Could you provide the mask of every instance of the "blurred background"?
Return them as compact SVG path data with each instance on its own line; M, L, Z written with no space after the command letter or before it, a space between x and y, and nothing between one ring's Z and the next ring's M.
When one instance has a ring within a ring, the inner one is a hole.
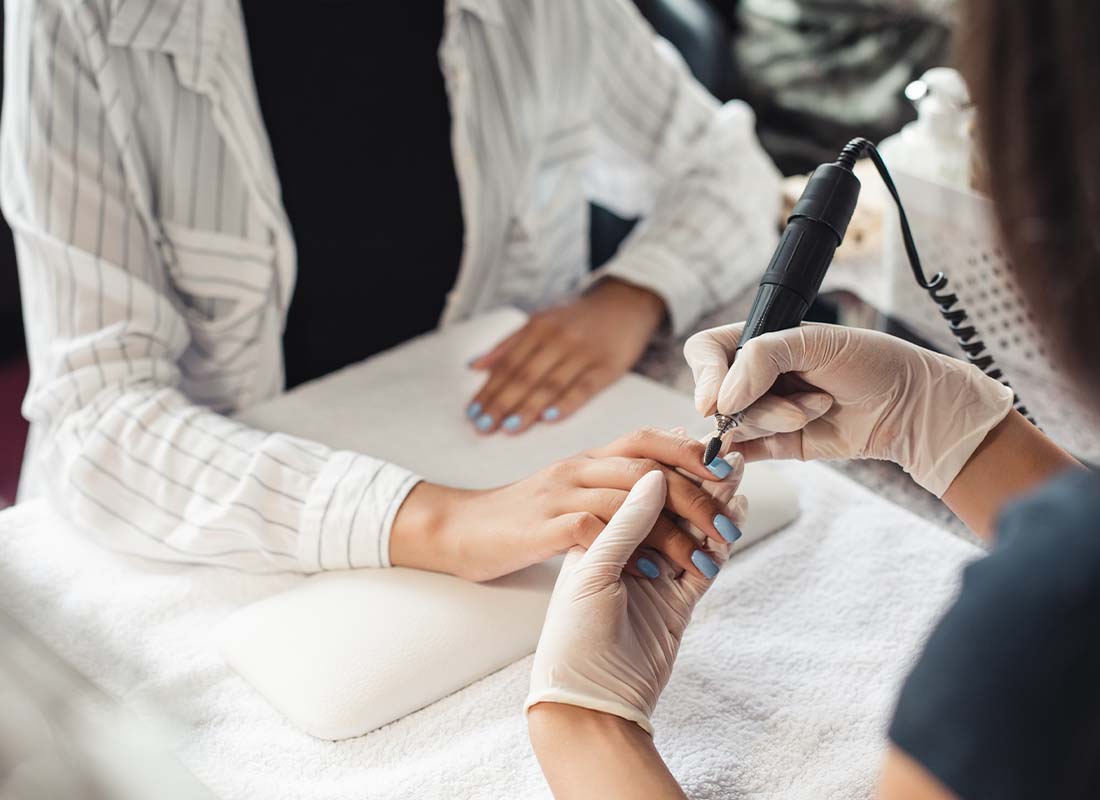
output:
M928 68L948 62L950 43L951 0L635 0L638 7L656 29L679 50L698 79L720 100L744 99L756 109L759 135L766 149L785 175L798 174L834 157L839 146L857 134L877 141L896 131L915 115L902 90ZM0 507L14 502L27 429L19 409L28 378L16 265L10 230L0 222ZM606 261L633 226L633 221L620 219L601 208L592 207L591 246L593 268ZM829 313L827 308L816 311L818 319Z

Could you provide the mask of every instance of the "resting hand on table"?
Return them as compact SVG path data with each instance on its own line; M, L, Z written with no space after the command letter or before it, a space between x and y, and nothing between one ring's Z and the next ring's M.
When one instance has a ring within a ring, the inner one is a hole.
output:
M659 562L654 553L661 552L669 562L701 579L717 574L717 564L685 528L691 526L715 544L737 540L744 514L744 499L732 497L744 464L737 454L708 470L702 464L703 444L686 436L655 430L641 430L607 445L556 463L523 480L495 489L471 492L422 482L411 491L393 522L389 553L392 564L449 573L472 580L488 580L520 569L569 550L573 545L589 546L623 503L631 487L644 474L657 469L665 474L668 486L665 508L640 540L642 549L628 560L628 571L635 575L655 575Z
M698 333L685 344L685 355L696 380L695 404L702 414L745 412L742 425L729 433L730 446L750 460L765 458L872 458L892 461L903 467L922 487L941 497L980 443L1012 411L1013 391L965 362L938 354L880 332L829 325L811 324L754 338L733 359L743 326L736 324Z
M533 315L521 329L472 362L470 367L488 371L487 380L467 408L467 415L478 430L487 433L502 429L510 434L522 432L540 420L549 422L565 418L635 365L665 316L664 302L647 290L612 279L605 279L584 295L567 304Z

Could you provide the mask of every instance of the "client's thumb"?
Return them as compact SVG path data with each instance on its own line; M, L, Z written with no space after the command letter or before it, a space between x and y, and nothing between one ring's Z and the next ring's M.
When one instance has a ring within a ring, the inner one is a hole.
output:
M652 529L664 506L666 495L666 482L662 471L653 470L638 480L619 509L582 557L582 568L594 569L607 573L608 578L617 579L623 567L633 552Z

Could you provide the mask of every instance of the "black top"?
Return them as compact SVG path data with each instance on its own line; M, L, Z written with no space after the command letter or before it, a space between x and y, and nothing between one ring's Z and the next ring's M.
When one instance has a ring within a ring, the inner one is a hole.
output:
M298 275L283 340L288 387L326 373L435 328L459 268L463 233L460 199L451 150L449 106L438 56L444 21L443 0L371 3L337 0L296 3L244 0L243 7L258 95L298 253Z
M990 555L966 567L960 597L939 624L903 688L890 730L890 739L963 799L1100 798L1100 475L1079 471L1061 476L1005 511L999 521L997 543Z

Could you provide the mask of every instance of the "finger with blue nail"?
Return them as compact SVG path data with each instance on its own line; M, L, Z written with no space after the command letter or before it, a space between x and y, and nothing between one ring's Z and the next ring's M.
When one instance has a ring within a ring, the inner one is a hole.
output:
M474 365L481 368L486 363L493 365L489 377L468 408L477 410L478 414L470 417L479 431L486 433L498 431L513 435L522 433L536 423L553 421L561 416L561 410L555 404L564 386L561 381L574 379L573 375L557 375L553 352L524 340L514 342L502 352L490 354ZM540 376L539 381L528 380L526 376Z
M709 552L715 548L728 546L740 538L740 526L743 522L742 507L738 502L728 502L734 489L721 482L690 478L653 460L608 457L588 460L580 466L577 478L585 488L587 508L602 497L607 505L596 514L607 519L630 488L638 472L659 471L665 475L667 486L666 509L644 542L644 548L659 553L679 570L687 570L707 579L713 578L719 570ZM656 561L640 549L636 559L629 562L632 573L653 578L653 567Z

